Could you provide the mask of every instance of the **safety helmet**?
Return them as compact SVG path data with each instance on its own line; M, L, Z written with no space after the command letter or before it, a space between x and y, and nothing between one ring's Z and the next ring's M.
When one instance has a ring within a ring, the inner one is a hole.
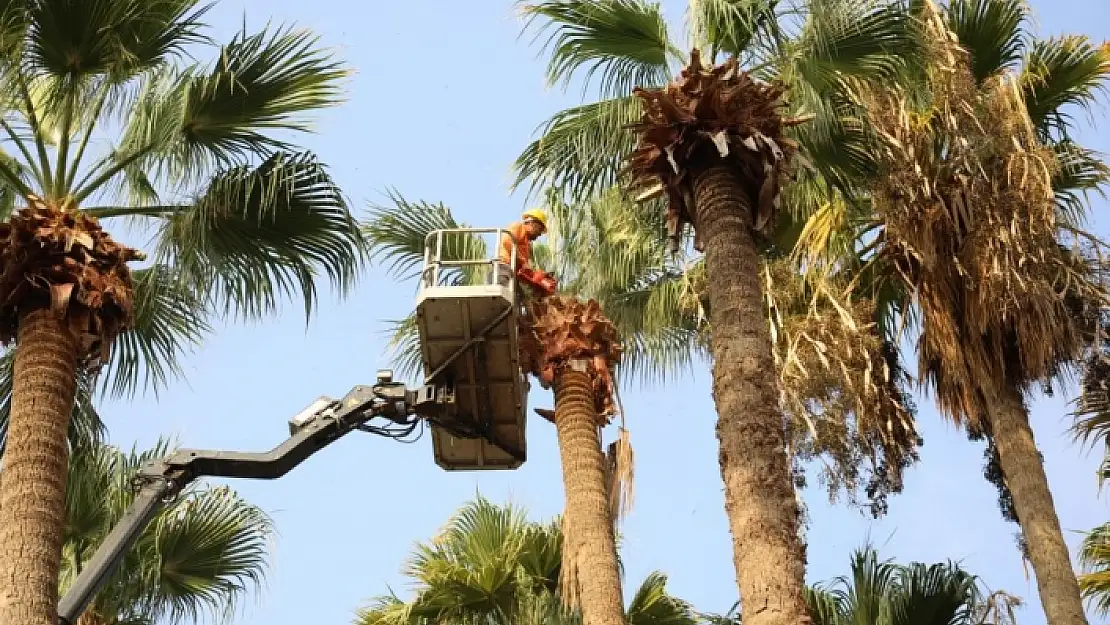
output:
M547 214L545 210L538 208L534 208L526 211L522 214L522 219L532 219L540 223L544 227L545 231L548 227Z

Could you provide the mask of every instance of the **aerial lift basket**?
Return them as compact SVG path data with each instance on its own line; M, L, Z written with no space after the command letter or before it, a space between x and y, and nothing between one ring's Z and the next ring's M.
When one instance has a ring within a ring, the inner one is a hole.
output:
M504 271L508 284L499 284L498 277L504 265L497 259L496 248L502 234L512 236L504 229L457 228L434 231L427 236L416 311L425 378L424 383L452 388L455 396L450 409L430 421L436 464L447 470L516 469L526 458L525 421L526 389L519 365L517 325L520 304L516 296L516 278L512 271ZM478 245L489 235L496 235L491 245ZM514 244L511 265L516 261ZM495 250L491 258L486 250Z

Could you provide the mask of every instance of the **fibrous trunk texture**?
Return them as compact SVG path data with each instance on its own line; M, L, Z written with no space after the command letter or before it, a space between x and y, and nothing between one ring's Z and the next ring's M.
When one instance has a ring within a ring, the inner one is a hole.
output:
M58 581L65 516L65 494L68 465L67 431L76 391L77 343L59 317L48 310L36 310L25 315L20 323L15 357L11 412L3 463L4 478L0 484L0 623L26 625L55 625Z
M992 431L1006 485L1010 491L1036 578L1040 599L1048 622L1052 625L1087 625L1077 578L1073 568L1049 487L1042 460L1035 443L1026 408L1020 394L1013 389L1004 393L991 416Z
M564 519L572 545L565 545L574 556L574 572L584 625L619 625L625 622L613 524L605 476L597 413L594 403L593 381L583 360L581 371L565 369L555 381L556 427L560 449L566 501Z
M566 606L580 607L584 625L624 625L625 619L614 532L614 513L609 490L619 491L620 469L608 475L601 445L600 430L615 412L611 371L620 358L621 350L613 324L603 315L596 301L583 302L573 298L554 296L531 303L530 322L523 327L520 343L522 370L555 387L555 420L562 461L566 502L563 521L564 541L560 584Z
M0 493L0 625L54 625L65 514L65 494L68 471L68 426L75 398L77 366L96 366L106 359L111 342L132 320L132 284L127 262L143 258L139 252L114 242L92 217L42 203L37 197L28 197L29 206L12 215L8 222L0 225L0 342L16 341L11 411Z
M798 535L798 511L786 454L786 425L781 411L769 329L764 313L757 251L751 230L751 202L733 168L718 165L695 175L694 186L697 226L705 241L705 260L710 290L713 368L713 393L718 415L719 462L725 486L725 501L733 543L744 625L797 625L811 622L804 601L804 555Z

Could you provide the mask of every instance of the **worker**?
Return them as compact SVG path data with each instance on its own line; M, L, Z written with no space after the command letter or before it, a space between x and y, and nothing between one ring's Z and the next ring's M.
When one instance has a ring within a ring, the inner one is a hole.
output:
M497 282L503 286L507 286L510 282L513 275L522 269L532 270L532 243L547 231L547 214L543 209L534 208L524 212L520 221L515 222L506 228L511 235L502 234L499 246L499 260ZM516 242L516 266L510 266L514 238Z

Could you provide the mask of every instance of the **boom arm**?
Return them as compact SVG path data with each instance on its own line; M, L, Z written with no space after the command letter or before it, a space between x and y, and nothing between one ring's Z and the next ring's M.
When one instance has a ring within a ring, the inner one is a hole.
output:
M289 422L291 437L270 451L253 453L213 450L182 449L166 458L149 463L142 468L135 479L140 491L128 509L61 599L58 609L60 625L75 625L80 615L118 567L119 563L161 508L194 480L201 477L215 477L257 479L275 479L283 476L316 452L355 429L393 437L403 436L411 432L423 417L434 419L454 401L449 388L427 385L418 390L408 390L402 383L392 383L390 374L379 373L378 384L371 386L356 386L340 400L321 397ZM377 417L384 417L400 428L390 429L390 425L374 426L367 423Z

